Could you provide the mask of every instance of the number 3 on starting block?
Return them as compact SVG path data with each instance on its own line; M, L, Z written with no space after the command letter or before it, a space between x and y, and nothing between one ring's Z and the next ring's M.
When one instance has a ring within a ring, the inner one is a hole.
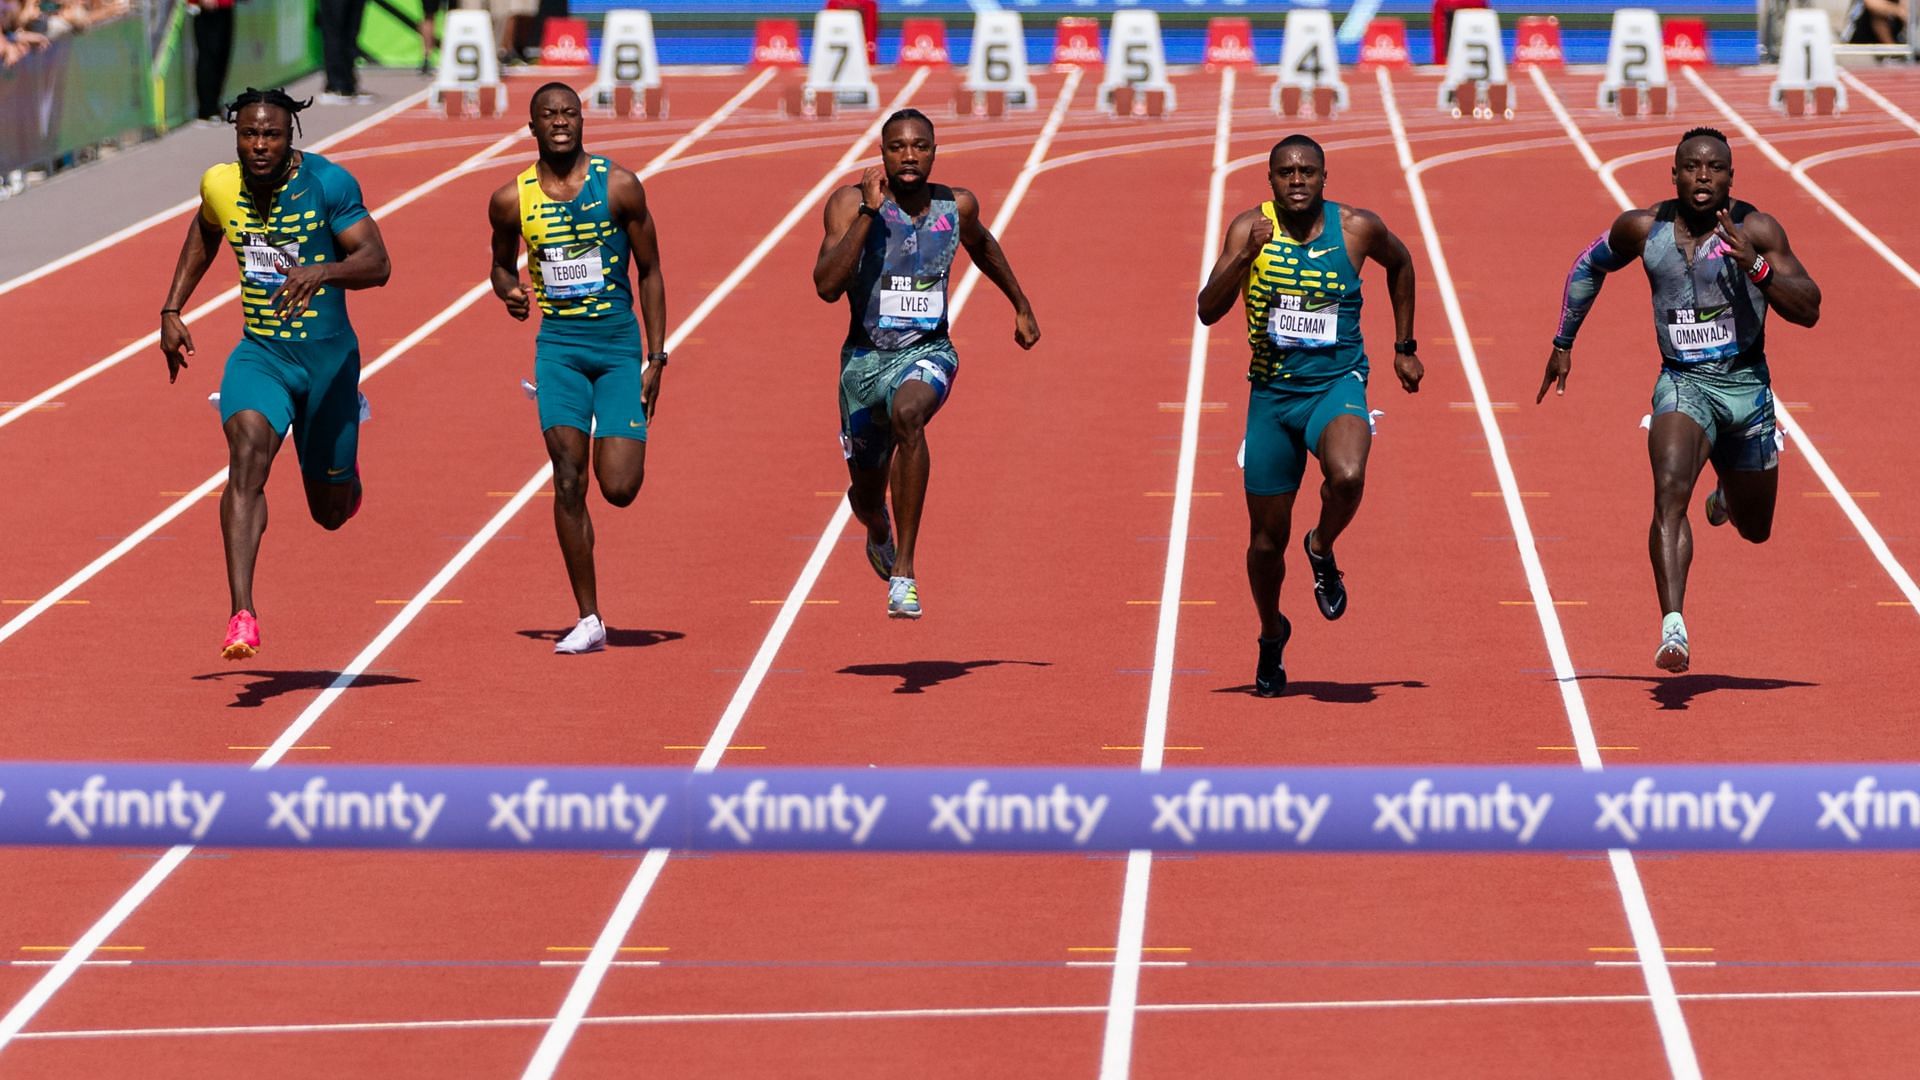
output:
M1341 77L1331 15L1327 10L1294 8L1287 13L1279 72L1270 96L1274 112L1290 116L1299 115L1302 95L1311 96L1315 102L1315 112L1325 118L1348 105L1348 88Z
M1455 115L1512 117L1512 100L1497 15L1492 9L1462 9L1455 13L1449 44L1445 74L1439 88L1438 107ZM1479 93L1483 87L1487 95L1482 104Z

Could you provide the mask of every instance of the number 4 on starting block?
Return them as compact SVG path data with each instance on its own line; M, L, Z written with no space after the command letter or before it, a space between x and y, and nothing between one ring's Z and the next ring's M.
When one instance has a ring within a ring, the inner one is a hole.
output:
M1640 116L1643 97L1649 114L1666 115L1672 106L1659 14L1652 8L1626 8L1614 12L1605 76L1598 89L1598 107L1614 108L1623 116Z
M442 41L442 60L435 80L429 91L429 107L452 117L464 116L469 99L475 102L481 115L490 117L504 110L507 103L506 91L500 80L490 17L484 10L455 10L447 12Z
M1513 99L1508 79L1497 14L1492 9L1462 9L1455 13L1449 44L1445 74L1439 88L1438 107L1456 117L1509 118L1513 117Z
M1275 112L1291 117L1301 115L1303 99L1311 98L1313 113L1324 119L1347 106L1349 89L1341 78L1331 16L1327 10L1294 8L1286 16L1279 74L1272 89L1271 104Z
M646 116L657 119L665 116L664 94L650 13L638 10L616 10L608 12L602 34L600 60L595 80L586 94L589 105L623 116L632 115L637 100Z

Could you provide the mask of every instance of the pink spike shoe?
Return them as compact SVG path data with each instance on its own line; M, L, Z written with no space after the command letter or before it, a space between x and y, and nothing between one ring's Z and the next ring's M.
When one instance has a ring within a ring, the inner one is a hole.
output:
M260 650L261 640L257 619L250 611L242 610L231 617L223 650L223 658L229 660L244 660L252 657Z

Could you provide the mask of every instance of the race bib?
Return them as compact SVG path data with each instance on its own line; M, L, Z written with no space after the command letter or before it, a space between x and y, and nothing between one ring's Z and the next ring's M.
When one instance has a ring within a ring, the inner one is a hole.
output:
M937 279L924 288L916 288L914 278L889 275L880 293L878 313L881 327L932 330L938 327L945 314L945 293L943 280Z
M267 236L259 233L247 233L242 248L242 272L245 280L253 284L275 288L285 283L286 272L299 264L299 245L297 241L276 245L271 244Z
M1710 309L1673 309L1666 312L1669 338L1681 363L1692 363L1727 358L1739 353L1735 320L1732 307Z
M1275 345L1289 349L1333 346L1337 342L1338 302L1328 302L1324 308L1309 310L1303 296L1297 294L1277 293L1270 298L1268 313L1268 334Z
M542 250L542 268L545 293L548 299L561 300L582 298L599 291L604 281L604 273L600 248L596 244L584 252L570 256L566 248L550 247Z

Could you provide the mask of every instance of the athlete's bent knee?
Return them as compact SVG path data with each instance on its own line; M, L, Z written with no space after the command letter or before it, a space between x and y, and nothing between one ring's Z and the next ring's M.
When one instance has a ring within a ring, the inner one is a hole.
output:
M580 472L570 469L556 469L553 481L555 499L557 504L571 510L578 510L584 506L586 493L586 479Z
M1736 520L1735 524L1738 535L1743 539L1754 544L1763 544L1771 537L1771 521L1744 522Z
M603 477L601 483L602 496L615 508L624 508L630 506L636 499L643 484L644 476L643 471L636 471L630 480L624 480L609 482Z
M1348 503L1357 502L1363 494L1365 485L1364 467L1338 467L1328 469L1325 479L1328 495L1336 500Z

